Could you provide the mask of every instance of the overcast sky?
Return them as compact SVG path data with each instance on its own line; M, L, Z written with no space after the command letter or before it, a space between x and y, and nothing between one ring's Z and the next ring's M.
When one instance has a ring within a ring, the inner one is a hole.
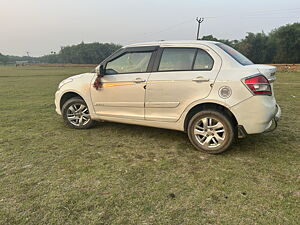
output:
M253 0L249 1L237 0L215 1L193 0L112 0L107 1L101 0L0 0L0 53L7 55L25 55L27 50L31 56L40 56L55 51L59 51L60 47L83 42L112 42L124 45L137 42L161 40L184 40L195 39L197 24L195 20L196 16L206 17L201 28L201 36L211 34L219 38L230 39L241 39L249 32L269 32L275 28L289 23L300 22L300 0Z

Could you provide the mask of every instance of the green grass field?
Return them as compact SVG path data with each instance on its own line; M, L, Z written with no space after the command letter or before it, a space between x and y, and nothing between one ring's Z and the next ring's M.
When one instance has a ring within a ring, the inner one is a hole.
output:
M0 224L160 224L248 224L299 224L300 214L300 73L278 72L275 86L276 98L283 111L282 119L277 130L272 133L250 136L235 143L231 150L223 154L214 156L195 151L184 133L168 130L113 123L98 123L95 128L88 130L73 130L66 127L61 118L55 113L54 94L60 81L71 75L91 71L92 68L70 67L40 67L34 66L20 67L0 66L0 73L0 128Z

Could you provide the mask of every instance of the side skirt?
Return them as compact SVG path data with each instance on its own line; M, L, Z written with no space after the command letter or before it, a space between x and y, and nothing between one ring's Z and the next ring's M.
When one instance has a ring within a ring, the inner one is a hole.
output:
M179 122L165 122L153 121L141 120L137 120L125 118L121 118L105 116L99 116L92 118L95 120L105 121L121 123L138 125L145 126L160 128L167 129L182 131L184 131L183 124L182 124Z

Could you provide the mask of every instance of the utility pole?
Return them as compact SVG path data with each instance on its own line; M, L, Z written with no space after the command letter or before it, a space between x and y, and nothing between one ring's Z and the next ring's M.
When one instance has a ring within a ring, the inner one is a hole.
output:
M200 34L200 26L201 24L204 20L204 18L198 18L197 16L196 20L198 23L197 37L196 40L200 40L199 36Z

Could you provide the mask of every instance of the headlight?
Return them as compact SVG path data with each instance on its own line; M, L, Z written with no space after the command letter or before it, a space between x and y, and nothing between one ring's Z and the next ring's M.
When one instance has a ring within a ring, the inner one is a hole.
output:
M59 89L64 85L68 83L73 81L73 79L72 78L68 78L59 83L58 88Z

